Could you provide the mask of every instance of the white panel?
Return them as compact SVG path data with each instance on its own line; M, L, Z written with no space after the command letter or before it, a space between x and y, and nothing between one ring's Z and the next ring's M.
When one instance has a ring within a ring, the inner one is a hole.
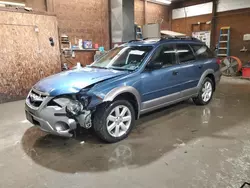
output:
M176 32L167 30L161 30L161 34L171 36L186 36L186 34Z
M250 0L219 0L218 6L217 9L218 12L222 12L232 10L247 8L250 8Z
M202 31L198 32L192 32L192 37L196 38L200 40L205 43L208 47L210 47L211 35L211 31Z
M184 8L181 8L177 9L173 9L172 12L172 19L176 19L185 17L185 13Z
M250 34L246 34L243 36L243 40L246 41L250 41Z
M172 19L185 18L186 16L188 17L203 15L207 14L211 14L212 12L212 6L213 6L212 2L208 2L210 3L207 3L191 6L183 8L175 9L173 9L172 14ZM186 11L186 15L185 14Z
M160 36L160 24L146 24L148 25L144 25L143 28L143 33L142 31L143 35L143 38L159 38Z

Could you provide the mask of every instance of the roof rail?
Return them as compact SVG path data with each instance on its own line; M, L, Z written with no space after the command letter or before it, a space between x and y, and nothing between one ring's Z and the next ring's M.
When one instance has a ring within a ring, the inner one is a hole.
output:
M184 39L188 40L200 40L194 37L189 36L185 36L183 37L177 37L180 39L186 40Z
M148 40L153 39L159 39L161 38L153 37L152 38L146 37L148 38L138 39L134 39L127 42L128 43L135 42Z
M141 41L143 40L134 39L127 42L128 43Z
M161 37L161 41L164 40L170 39L183 40L194 40L199 41L199 39L189 36L169 36L165 37Z
M200 41L199 39L189 36L169 36L171 35L168 36L160 37L159 40L160 41L171 39L174 40L172 39L177 40L189 40ZM139 39L139 40L137 39L131 40L126 43L130 43L135 42L148 40L153 39L158 39L157 37L153 38L155 37L151 38L147 38Z
M161 37L160 41L170 39L176 39L178 37L174 36L163 36L165 37Z

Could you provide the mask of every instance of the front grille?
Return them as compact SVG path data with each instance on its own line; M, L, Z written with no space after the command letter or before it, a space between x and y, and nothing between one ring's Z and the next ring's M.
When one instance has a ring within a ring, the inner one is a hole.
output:
M40 106L47 97L48 95L33 89L32 89L29 94L28 98L27 98L30 105L32 105L32 106L37 108L40 107Z

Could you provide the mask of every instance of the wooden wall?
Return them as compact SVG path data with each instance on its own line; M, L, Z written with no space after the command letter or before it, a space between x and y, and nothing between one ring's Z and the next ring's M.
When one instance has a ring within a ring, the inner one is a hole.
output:
M169 20L169 13L170 9L169 6L152 3L148 2L147 5L146 19L147 23L161 23L162 21L161 29L170 29ZM143 26L145 23L144 0L134 0L135 8L134 15L135 13L135 22L139 25Z
M46 6L45 2L47 1L44 0L7 0L10 2L25 3L25 5L28 7L30 7L34 10L32 11L46 12Z
M25 97L32 86L42 78L50 75L59 72L61 67L59 52L58 36L57 21L55 16L41 15L24 13L0 11L0 79L0 103L20 99ZM50 46L49 37L53 38L55 42L55 47ZM35 32L35 26L38 26L39 32Z
M47 9L52 10L56 16L58 21L59 35L64 34L68 35L72 45L78 45L78 39L88 40L92 40L93 44L98 42L99 46L104 46L107 51L109 48L109 29L108 0L80 0L76 1L62 0L11 0L18 2L22 1L28 6L32 7L35 11L42 12L46 11L46 1L51 7L47 7ZM63 56L62 59L62 63L67 63L71 66L74 66L79 60L83 66L84 65L92 63L94 59L94 52L81 52L76 52L76 57L68 59L71 63L67 62Z
M10 0L16 2L24 2L27 6L31 7L36 11L42 12L46 10L46 1L52 3L47 3L54 7L52 8L58 19L59 33L62 34L62 33L67 34L70 38L71 42L74 44L76 40L80 39L87 40L87 39L91 40L95 43L105 46L105 48L109 48L109 31L108 8L108 0L79 0L75 1L63 0Z
M25 3L27 7L32 7L34 11L44 11L45 13L46 9L45 0L25 0Z

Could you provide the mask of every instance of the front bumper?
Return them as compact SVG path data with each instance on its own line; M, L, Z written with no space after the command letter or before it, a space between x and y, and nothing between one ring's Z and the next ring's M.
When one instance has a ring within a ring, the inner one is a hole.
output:
M70 132L78 127L77 126L77 122L73 119L71 119L66 116L66 112L65 107L51 106L47 106L47 104L51 99L52 98L47 98L41 105L39 108L35 108L30 104L28 99L26 100L25 109L26 117L28 121L37 126L42 130L49 133L56 135L67 137L71 137L74 135Z

